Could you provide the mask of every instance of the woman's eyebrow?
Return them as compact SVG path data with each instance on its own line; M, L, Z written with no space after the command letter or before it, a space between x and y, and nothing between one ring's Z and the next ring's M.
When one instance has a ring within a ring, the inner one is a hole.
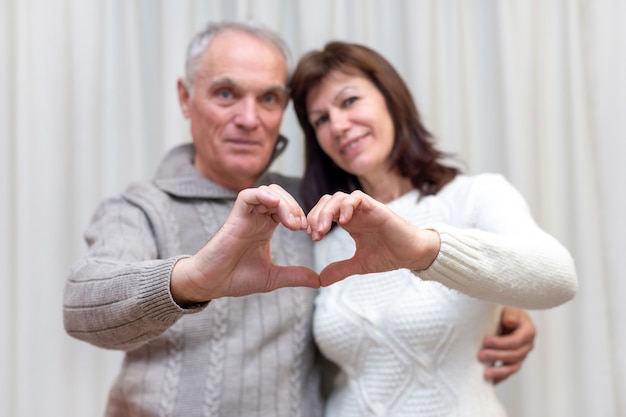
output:
M336 103L339 99L346 91L355 88L351 85L347 85L340 89L334 96L331 101L331 103ZM323 114L324 112L323 110L319 109L313 109L307 112L307 113L310 118L311 115L318 114Z

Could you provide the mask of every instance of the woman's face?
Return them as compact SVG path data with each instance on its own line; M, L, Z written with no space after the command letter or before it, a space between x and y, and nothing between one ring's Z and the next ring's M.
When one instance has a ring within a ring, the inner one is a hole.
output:
M335 70L324 77L320 83L309 91L306 101L309 121L314 128L321 148L340 168L356 176L361 180L379 182L385 176L390 175L388 161L394 143L394 126L383 95L366 76L348 74Z

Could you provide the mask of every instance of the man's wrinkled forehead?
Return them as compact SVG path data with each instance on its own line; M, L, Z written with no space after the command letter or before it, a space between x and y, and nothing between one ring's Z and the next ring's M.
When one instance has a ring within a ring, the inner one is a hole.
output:
M247 58L253 58L256 53L261 53L263 48L272 51L281 62L281 64L284 68L286 74L289 72L287 59L279 48L268 40L254 35L247 32L235 29L229 29L217 34L211 40L206 48L207 52L212 49L222 46L229 49L243 45L250 46L255 53L251 53Z
M267 89L279 89L287 90L288 75L288 64L280 49L267 40L249 34L245 32L234 30L229 30L218 34L211 40L202 57L198 75L203 78L207 78L224 83L235 82L239 84L246 80L238 79L241 74L245 74L245 78L267 78Z

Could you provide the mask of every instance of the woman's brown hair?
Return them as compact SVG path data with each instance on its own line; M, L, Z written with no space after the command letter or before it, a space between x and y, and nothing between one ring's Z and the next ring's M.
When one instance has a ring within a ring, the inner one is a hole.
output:
M433 137L421 122L419 113L409 89L398 73L386 59L370 48L357 44L336 41L326 44L323 50L312 51L303 56L296 68L290 82L291 95L297 116L305 135L305 174L300 188L305 210L310 210L323 194L332 194L337 191L351 192L361 187L357 178L338 167L323 151L318 143L314 128L309 121L306 103L308 92L320 83L324 77L334 70L349 74L362 75L368 78L384 96L389 113L393 121L395 132L394 144L390 157L390 165L396 167L402 176L410 178L413 185L423 195L434 195L459 174L459 169L442 164L441 160L448 156L435 148Z

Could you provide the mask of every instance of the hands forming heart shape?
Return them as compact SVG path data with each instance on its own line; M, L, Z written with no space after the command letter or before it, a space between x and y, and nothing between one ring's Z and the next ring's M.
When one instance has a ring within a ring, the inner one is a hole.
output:
M439 251L440 242L438 233L432 230L416 227L396 214L386 206L361 191L356 191L350 194L340 192L322 197L306 216L303 210L294 198L280 186L273 184L241 191L225 224L203 248L193 256L178 261L172 274L172 292L182 288L181 298L189 302L205 301L223 296L238 296L260 292L267 292L281 287L302 286L315 288L326 286L352 275L386 271L404 268L415 270L425 269L433 262ZM319 274L305 266L280 266L273 263L270 253L270 241L279 223L291 230L306 230L314 241L319 241L330 231L333 221L346 230L355 241L356 250L352 258L332 263L324 268Z

